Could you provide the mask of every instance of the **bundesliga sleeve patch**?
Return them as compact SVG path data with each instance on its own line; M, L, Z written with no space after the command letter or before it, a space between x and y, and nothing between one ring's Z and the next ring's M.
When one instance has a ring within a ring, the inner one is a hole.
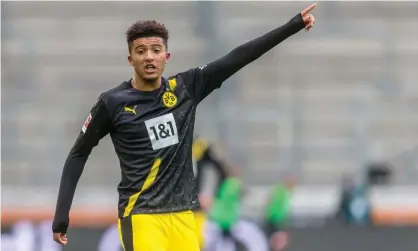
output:
M83 133L85 133L92 118L91 114L90 113L83 125L82 128Z

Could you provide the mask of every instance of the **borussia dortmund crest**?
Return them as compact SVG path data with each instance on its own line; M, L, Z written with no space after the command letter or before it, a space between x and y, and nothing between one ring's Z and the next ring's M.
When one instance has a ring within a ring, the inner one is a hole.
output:
M165 106L169 108L174 107L177 103L177 98L174 93L170 92L171 91L166 91L163 95L163 102Z

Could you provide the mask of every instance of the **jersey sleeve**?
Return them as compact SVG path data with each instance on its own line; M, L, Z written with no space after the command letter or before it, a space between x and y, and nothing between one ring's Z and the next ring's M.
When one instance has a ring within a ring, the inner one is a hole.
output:
M265 53L289 37L298 32L305 27L301 14L299 13L285 24L259 37L249 41L239 46L221 58L198 68L193 68L185 72L178 74L181 76L191 95L197 103L201 102L207 96L216 89L221 87L222 83L245 66L259 58Z
M111 122L106 105L100 98L93 107L84 123L78 136L66 159L62 173L59 191L54 219L52 229L54 233L65 233L69 225L69 213L77 184L89 156L93 148L98 145L99 141L110 132Z

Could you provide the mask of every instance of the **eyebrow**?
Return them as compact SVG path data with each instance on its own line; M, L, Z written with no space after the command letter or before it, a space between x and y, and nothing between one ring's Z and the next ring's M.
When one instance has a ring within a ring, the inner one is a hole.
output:
M145 45L141 44L139 45L138 45L134 48L136 49L142 47L147 47ZM164 47L162 45L158 44L150 44L151 47L155 46L160 47Z

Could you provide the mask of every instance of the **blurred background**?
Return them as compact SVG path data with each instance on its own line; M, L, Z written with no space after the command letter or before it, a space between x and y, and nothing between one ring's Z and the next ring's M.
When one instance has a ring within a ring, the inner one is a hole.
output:
M418 61L418 2L320 2L314 12L317 22L310 33L300 32L230 78L199 106L195 132L215 145L219 153L236 164L247 189L243 202L242 216L258 222L271 186L280 182L286 176L294 176L296 183L291 201L291 219L289 229L295 232L290 250L344 250L351 243L350 249L363 250L391 250L412 250L418 243L412 236L413 231L399 227L418 223ZM170 31L169 48L173 56L166 69L165 76L205 64L222 56L237 46L283 24L311 3L309 2L197 2L1 2L1 32L2 40L1 165L2 243L15 243L16 238L29 238L25 247L9 244L1 250L32 251L52 251L49 221L53 215L63 163L97 97L104 91L130 78L133 72L127 62L128 51L124 32L137 19L155 19L165 24ZM97 240L106 227L114 222L117 203L116 187L120 179L119 163L108 136L92 152L78 186L72 208L74 215L73 244L64 250L97 250ZM370 226L374 228L347 228L346 222ZM39 239L33 240L32 233L45 232L45 243ZM344 211L343 200L356 201ZM326 237L330 239L326 244L319 242ZM93 214L94 220L86 221Z

